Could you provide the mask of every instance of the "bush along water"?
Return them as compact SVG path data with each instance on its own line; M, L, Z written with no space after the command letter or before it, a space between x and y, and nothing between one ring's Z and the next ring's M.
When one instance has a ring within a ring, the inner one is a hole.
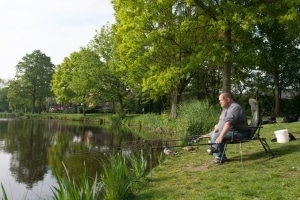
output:
M180 105L178 113L178 117L179 116L177 120L181 121L184 126L186 127L185 136L196 135L201 135L209 133L217 122L218 122L219 112L220 114L220 109L218 106L210 104L207 100L200 101L194 100L184 104Z
M218 119L220 111L220 106L211 104L208 100L197 101L199 100L192 100L194 101L186 102L178 106L178 114L176 119L170 119L168 113L163 113L159 115L151 114L144 114L129 118L125 118L122 123L126 125L134 124L138 124L138 129L136 132L133 126L131 129L136 135L140 135L143 137L148 137L171 138L182 139L190 135L199 135L206 134L213 129L214 125L218 122ZM153 137L153 133L158 133L156 134ZM152 135L146 134L148 133L152 133Z

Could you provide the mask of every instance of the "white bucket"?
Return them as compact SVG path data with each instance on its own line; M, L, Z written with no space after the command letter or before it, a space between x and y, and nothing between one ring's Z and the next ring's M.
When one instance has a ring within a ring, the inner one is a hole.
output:
M284 143L289 142L289 138L288 129L282 129L284 130L280 130L274 131L276 138L278 143Z

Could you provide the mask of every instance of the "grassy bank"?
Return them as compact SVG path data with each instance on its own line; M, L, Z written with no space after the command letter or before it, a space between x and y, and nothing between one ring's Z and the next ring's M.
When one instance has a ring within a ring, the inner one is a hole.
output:
M289 123L291 124L281 123L264 125L261 131L261 135L266 138L276 157L271 159L269 154L266 154L259 141L253 141L242 144L243 160L243 165L241 164L240 157L239 145L229 145L227 150L228 162L221 165L211 164L213 156L206 154L207 146L198 146L197 152L186 152L180 149L172 149L179 152L177 155L168 157L148 175L144 188L137 193L137 199L156 199L171 200L175 199L179 200L183 199L187 200L210 199L254 199L258 200L283 199L300 199L300 122ZM298 139L287 143L270 142L275 137L274 131L286 128Z

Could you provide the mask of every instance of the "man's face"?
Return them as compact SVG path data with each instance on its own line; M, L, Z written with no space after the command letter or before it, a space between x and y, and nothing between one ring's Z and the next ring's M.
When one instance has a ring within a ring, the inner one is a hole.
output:
M230 99L225 97L224 95L220 95L219 98L219 102L221 107L224 108L228 108L230 105Z

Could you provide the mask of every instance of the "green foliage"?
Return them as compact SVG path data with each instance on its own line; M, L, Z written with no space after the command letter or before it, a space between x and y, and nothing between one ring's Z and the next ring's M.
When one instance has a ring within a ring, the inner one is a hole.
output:
M129 199L133 194L134 190L140 188L140 184L146 175L147 161L144 157L142 149L139 157L132 155L126 158L125 154L119 153L110 155L109 160L102 160L103 173L101 181L102 179L103 188L102 192L104 199L111 200L116 200Z
M281 101L281 110L283 115L296 114L300 114L300 109L299 105L300 99L300 95L299 95L297 96L296 96L292 99L285 99Z
M218 121L219 114L220 112L220 108L211 104L210 104L208 100L198 101L194 100L187 103L183 104L179 107L179 120L186 124L186 134L189 135L199 135L206 134L210 131L211 131L214 126Z
M132 156L130 160L131 160L131 164L133 169L133 177L135 177L138 181L140 178L144 178L146 174L147 163L147 159L145 159L143 154L143 150L141 148L140 157L138 158L134 155L132 155Z
M126 160L125 155L117 153L119 154L111 155L108 164L107 161L102 161L103 171L102 179L103 187L104 191L103 189L104 194L103 195L106 200L117 200L115 199L122 200L129 199L130 195L132 194L132 190L133 178L130 173L130 170L127 164Z
M76 103L80 102L85 106L89 104L93 105L98 94L97 92L97 87L101 86L101 82L99 78L103 64L100 60L100 57L93 51L87 48L82 48L77 52L73 52L70 56L70 58L65 58L63 63L59 66L57 70L53 76L52 85L52 89L57 98L59 103L71 102Z
M113 37L113 48L112 55L119 61L117 65L113 66L115 73L122 75L121 79L127 86L148 93L151 99L157 99L164 95L173 98L171 112L181 102L176 102L173 95L179 95L186 94L186 87L197 92L194 96L200 98L204 96L216 96L222 87L226 92L234 91L240 95L255 88L263 88L264 93L267 90L273 91L277 87L275 94L279 94L281 89L287 88L288 80L299 80L298 75L294 76L292 72L299 71L299 59L297 51L299 42L299 7L296 1L277 1L273 2L257 1L242 2L226 1L215 2L208 0L178 1L174 0L166 1L152 1L116 0L112 1L116 14L117 23L112 27ZM266 33L267 28L274 37L269 37ZM272 26L273 22L278 20L278 27ZM278 83L277 78L281 84L278 89ZM278 74L275 69L280 69ZM291 70L292 66L296 70Z
M51 59L39 50L35 50L30 54L26 54L22 59L16 66L16 71L17 71L15 80L9 83L8 100L14 110L19 109L20 105L30 106L31 110L31 113L35 113L37 109L38 113L40 113L47 97L52 97L53 95L51 92L50 85L54 71L55 67L53 63L51 63ZM14 99L19 96L17 101Z
M109 101L117 101L119 104L119 112L124 113L123 100L129 93L128 87L121 81L123 74L121 73L115 73L111 69L119 66L118 59L114 58L112 55L113 50L112 46L113 34L115 34L111 31L111 27L107 26L103 26L99 32L94 36L93 40L89 42L89 47L98 54L102 61L106 64L101 68L101 72L98 76L100 84L98 86L95 90L97 94L98 99Z
M168 115L164 113L160 115L147 114L134 116L130 117L126 117L122 122L124 124L133 124L138 125L139 131L135 134L142 134L144 137L146 133L140 131L145 130L149 132L159 133L159 135L155 134L147 134L147 136L151 138L155 137L170 138L184 138L188 135L199 135L206 134L211 131L214 126L218 121L220 110L219 106L211 104L208 100L204 100L200 101L195 100L187 102L181 104L178 109L178 115L176 119L170 119Z
M0 86L0 112L8 112L9 110L9 105L7 99L8 87L5 87L1 88ZM1 86L1 81L0 84Z
M100 199L100 192L102 188L102 186L99 181L97 177L97 174L96 176L91 178L87 176L86 168L84 171L81 176L80 185L76 184L74 180L73 180L69 177L67 169L66 169L64 165L66 176L67 177L62 177L58 175L58 174L54 169L54 175L58 185L59 186L51 188L53 193L53 199L56 200L71 200L69 199L76 200L95 200Z

